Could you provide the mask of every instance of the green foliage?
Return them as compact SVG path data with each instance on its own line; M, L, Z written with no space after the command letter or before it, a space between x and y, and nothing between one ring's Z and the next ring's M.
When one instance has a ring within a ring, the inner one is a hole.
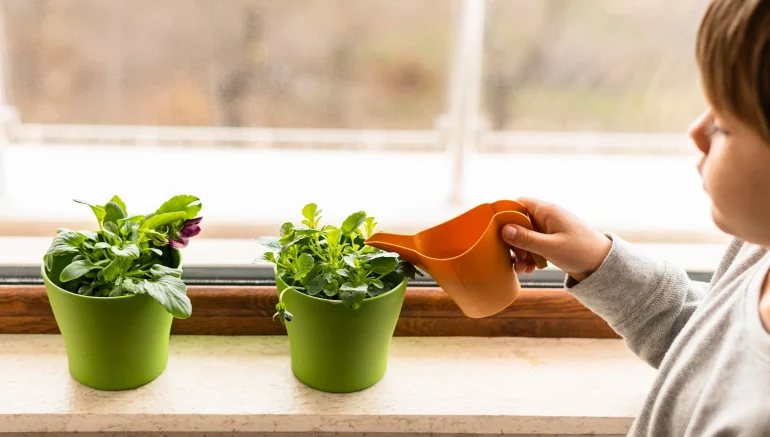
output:
M186 294L186 286L181 279L182 270L173 267L172 245L190 220L196 219L201 209L200 199L189 195L180 195L172 198L151 214L129 216L124 202L117 195L104 205L93 205L83 201L76 202L89 206L95 215L99 228L97 232L59 229L44 257L44 266L50 271L58 257L72 258L57 277L52 279L59 282L66 290L86 296L103 297L115 297L131 294L147 294L156 300L176 318L188 318L192 310L190 301Z
M414 279L416 275L423 275L414 266L400 259L397 254L366 245L364 241L373 234L377 223L363 211L356 212L347 217L339 228L331 225L320 226L321 213L316 204L312 203L305 206L302 211L304 228L297 228L289 221L280 227L279 237L258 237L257 242L266 250L260 259L276 265L277 277L281 279L292 289L320 298L342 301L347 308L358 309L366 298L376 297L398 286L406 276ZM282 322L287 321L285 304L279 303L276 310Z

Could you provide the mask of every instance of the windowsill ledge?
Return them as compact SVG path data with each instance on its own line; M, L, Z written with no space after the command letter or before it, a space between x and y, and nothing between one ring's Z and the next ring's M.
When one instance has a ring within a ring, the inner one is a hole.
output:
M394 337L387 375L376 386L358 393L336 395L319 392L302 385L291 373L287 339L283 336L172 336L168 368L158 379L134 391L100 392L82 386L69 376L63 342L59 335L0 335L0 430L7 432L216 432L445 433L554 435L559 434L625 435L654 377L654 370L630 353L622 340L440 337Z

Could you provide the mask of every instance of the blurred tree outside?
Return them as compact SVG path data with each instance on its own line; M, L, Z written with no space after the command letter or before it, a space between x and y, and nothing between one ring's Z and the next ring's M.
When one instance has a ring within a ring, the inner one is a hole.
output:
M485 75L482 109L494 129L563 131L579 130L650 132L681 132L703 109L704 101L700 94L694 55L695 38L698 24L705 9L706 0L639 0L619 2L612 0L490 0L486 30Z
M280 1L254 0L109 0L0 0L7 19L10 102L19 108L23 122L42 123L323 128L430 129L445 109L451 52L453 0L302 0ZM681 131L702 107L694 61L694 37L706 0L638 0L622 2L611 0L488 0L482 111L494 129L642 131Z

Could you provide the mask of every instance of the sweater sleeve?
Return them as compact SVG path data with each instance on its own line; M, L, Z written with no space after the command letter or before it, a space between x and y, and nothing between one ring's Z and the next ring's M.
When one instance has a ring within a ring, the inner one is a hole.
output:
M566 278L565 287L580 302L607 321L610 326L624 339L631 350L656 369L672 343L705 296L708 284L690 280L685 270L669 263L649 258L615 235L606 234L612 241L611 251L598 270L578 284L571 276Z

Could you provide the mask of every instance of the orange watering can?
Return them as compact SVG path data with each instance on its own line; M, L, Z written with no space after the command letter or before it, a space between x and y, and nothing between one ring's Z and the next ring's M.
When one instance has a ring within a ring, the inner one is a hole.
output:
M525 206L518 202L509 200L501 200L496 202L482 204L446 222L413 235L404 235L379 232L367 239L366 244L387 251L398 253L400 257L427 272L461 309L466 316L473 318L487 317L503 310L516 299L522 288L514 271L510 246L501 239L501 229L507 224L516 224L530 229L534 229ZM547 267L547 261L539 255L530 254L539 269Z

